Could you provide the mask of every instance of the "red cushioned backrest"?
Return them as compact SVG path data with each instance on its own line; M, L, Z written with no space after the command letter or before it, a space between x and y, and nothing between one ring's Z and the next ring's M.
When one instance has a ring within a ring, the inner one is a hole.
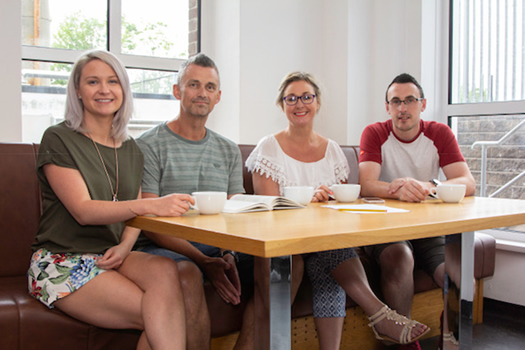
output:
M0 277L25 275L28 267L31 254L30 247L38 227L38 223L41 212L41 197L35 168L36 162L35 148L34 144L14 143L0 143Z

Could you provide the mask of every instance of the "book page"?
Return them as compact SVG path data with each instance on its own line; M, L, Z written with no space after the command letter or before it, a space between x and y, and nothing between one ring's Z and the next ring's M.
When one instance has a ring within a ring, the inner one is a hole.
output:
M305 207L294 201L284 197L276 196L252 195L244 195L241 194L232 196L228 201L227 199L223 212L228 213L235 213L267 210L280 209L284 209L303 208Z
M268 204L241 200L235 200L229 199L231 200L227 200L223 209L222 212L227 213L239 213L243 212L262 211L266 211L271 210L271 206L267 205Z
M229 200L232 201L239 201L255 203L264 203L269 206L272 207L277 199L280 197L276 196L254 195L249 195L237 194L239 195L235 195Z
M285 209L300 208L304 208L307 206L302 205L299 203L295 201L285 197L276 197L275 201L274 202L274 209Z
M295 201L285 197L279 196L255 195L236 195L231 198L231 200L261 203L264 203L271 207L275 209L298 208L304 208L304 206Z

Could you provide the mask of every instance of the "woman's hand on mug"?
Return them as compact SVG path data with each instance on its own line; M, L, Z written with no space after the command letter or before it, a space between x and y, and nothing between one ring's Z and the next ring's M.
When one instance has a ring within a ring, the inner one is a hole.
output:
M326 202L330 199L333 194L331 190L326 185L322 185L316 189L314 195L312 199L312 202Z
M187 212L190 208L190 206L195 204L195 200L191 195L185 194L171 194L159 198L153 199L154 203L154 211L152 214L159 216L178 216L182 215Z

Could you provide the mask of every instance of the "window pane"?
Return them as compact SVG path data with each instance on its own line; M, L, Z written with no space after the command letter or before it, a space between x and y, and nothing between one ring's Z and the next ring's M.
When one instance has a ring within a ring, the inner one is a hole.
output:
M23 142L39 142L46 128L63 120L64 116L66 96L66 87L72 65L31 61L24 61L22 73L22 110ZM176 116L179 106L179 101L172 96L172 86L176 79L176 73L159 71L132 69L128 69L133 91L135 112L129 126L129 134L134 137L154 126Z
M65 0L22 0L22 44L54 48L77 49L81 50L92 49L105 49L107 45L107 0L92 0L88 2Z
M519 115L479 116L452 117L452 122L461 150L477 183L476 196L493 196L497 198L525 199L525 114ZM482 152L481 142L492 142L500 140L514 129L514 131L499 145L486 146L486 156L485 173L483 176ZM474 142L479 143L473 147ZM508 187L502 187L509 183Z
M64 117L66 88L67 82L72 65L57 64L45 62L24 61L22 72L22 118L23 142L40 142L43 133L47 127L56 123Z
M173 72L133 69L128 69L132 91L133 91L135 112L132 120L128 128L131 136L136 137L141 133L160 123L173 118L177 115L179 106L179 101L175 99L172 93L173 89L173 85L176 81L177 73Z
M177 74L176 72L168 72L148 70L132 69L128 69L132 91L135 93L154 94L158 94L167 95L170 99L172 96L173 85L176 84Z
M189 0L148 0L146 7L144 2L123 0L122 3L122 53L170 58L188 58Z
M525 9L523 0L454 0L452 9L453 13L452 24L452 60L451 103L465 103L525 100Z

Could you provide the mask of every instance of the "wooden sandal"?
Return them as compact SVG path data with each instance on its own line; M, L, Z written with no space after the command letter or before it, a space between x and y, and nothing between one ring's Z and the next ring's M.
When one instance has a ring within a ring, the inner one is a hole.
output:
M376 339L391 343L398 344L408 344L418 340L419 339L430 331L430 328L428 328L421 334L415 338L411 338L411 331L419 322L411 320L404 316L398 314L395 310L391 310L387 305L384 305L378 312L368 318L371 322L367 325L371 327L375 334ZM390 321L394 321L397 325L404 325L398 340L393 339L383 334L379 335L374 326L386 318Z

